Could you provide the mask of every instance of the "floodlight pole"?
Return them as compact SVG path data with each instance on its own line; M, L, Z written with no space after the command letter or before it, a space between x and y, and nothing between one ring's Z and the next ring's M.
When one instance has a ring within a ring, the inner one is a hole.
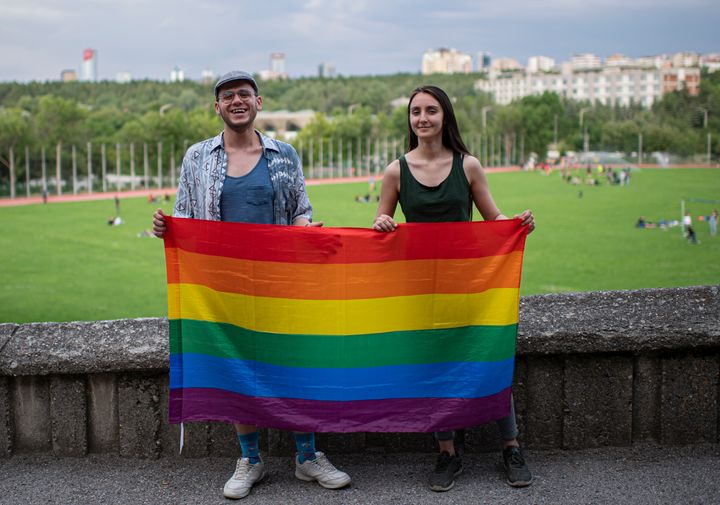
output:
M481 110L482 120L482 129L483 133L485 132L486 128L486 121L487 111L493 108L491 107L493 106L483 106Z
M707 133L707 164L710 165L711 163L711 150L712 138L711 133Z

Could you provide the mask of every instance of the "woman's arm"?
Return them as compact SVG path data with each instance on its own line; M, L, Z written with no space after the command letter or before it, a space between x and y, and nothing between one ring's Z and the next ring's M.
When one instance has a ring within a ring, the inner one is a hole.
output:
M384 231L386 232L395 230L397 224L393 218L396 209L400 187L400 170L399 161L395 159L386 169L382 181L380 197L375 219L372 228L378 231Z
M496 220L509 219L507 216L503 215L496 205L491 195L483 168L477 158L470 156L465 156L463 166L469 182L474 202L476 206L485 220ZM512 218L521 219L522 225L530 227L528 232L532 232L535 228L534 216L530 210L526 210Z

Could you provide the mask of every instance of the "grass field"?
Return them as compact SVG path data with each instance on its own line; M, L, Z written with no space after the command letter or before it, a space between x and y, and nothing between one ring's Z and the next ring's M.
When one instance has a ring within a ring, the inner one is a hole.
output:
M680 229L637 229L633 226L641 214L651 221L679 218L681 197L691 197L720 200L720 170L701 169L635 171L631 186L572 186L562 182L559 174L519 173L489 174L490 187L500 208L509 215L532 207L539 227L528 239L523 272L522 294L720 284L720 236L710 237L706 222L698 222L697 215L709 215L713 204L689 203L700 245L691 245L682 235ZM105 223L114 212L113 200L0 208L0 322L94 320L166 315L166 294L162 241L136 236L148 227L154 206L143 198L123 199L121 211L125 224L113 228ZM367 183L308 187L316 218L329 226L367 227L372 221L376 204L355 203L354 196L366 193ZM162 205L169 213L171 204Z

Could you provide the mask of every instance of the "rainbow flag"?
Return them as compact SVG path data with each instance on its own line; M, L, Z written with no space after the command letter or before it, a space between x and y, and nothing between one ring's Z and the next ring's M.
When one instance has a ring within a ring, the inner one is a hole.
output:
M312 228L203 221L170 217L165 237L170 335L170 387L169 418L171 422L222 421L301 431L334 432L422 432L462 428L502 418L509 413L518 317L519 289L526 230L517 220L466 223L402 224L394 233L380 233L370 229Z

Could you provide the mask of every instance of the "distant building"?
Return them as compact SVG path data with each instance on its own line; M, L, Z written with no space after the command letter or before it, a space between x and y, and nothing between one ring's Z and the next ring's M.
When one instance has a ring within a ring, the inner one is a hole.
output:
M129 83L132 81L132 77L131 73L127 71L122 71L124 72L118 72L116 75L115 80L117 83L121 83L124 84Z
M635 59L635 63L638 67L645 68L668 68L672 66L671 63L666 56L662 55L654 55L652 56L643 56Z
M686 68L651 68L607 66L599 69L594 68L557 73L535 74L521 72L492 75L487 79L476 81L475 89L492 94L496 103L505 105L525 96L541 94L545 92L553 92L566 99L596 103L613 106L628 106L634 103L649 108L665 94L674 91L684 89L691 95L699 94L700 69L696 67Z
M608 56L605 60L605 67L627 67L634 66L635 62L630 58L618 53Z
M555 70L555 60L552 58L544 56L533 56L528 59L527 71L532 74L544 72L549 72Z
M495 73L502 72L511 72L516 71L523 70L523 66L515 59L507 57L500 57L492 60L491 67L491 71Z
M321 78L334 78L336 75L335 67L334 64L328 62L324 62L319 64L318 71L318 76Z
M700 62L700 56L698 53L690 52L680 52L672 55L671 59L673 68L679 68L699 66Z
M201 78L200 80L202 84L211 84L215 82L215 77L214 73L210 70L209 69L205 69L201 71Z
M705 68L711 73L720 70L720 53L710 53L702 56L700 60L700 66Z
M597 55L593 53L583 53L581 54L576 54L572 56L570 62L572 69L576 71L579 70L594 69L601 68L602 65L601 58Z
M470 55L459 51L453 48L440 48L436 50L429 50L423 53L422 60L422 74L427 75L437 73L443 74L464 73L472 73L472 59Z
M477 72L487 72L490 70L492 59L491 54L487 52L477 52Z
M259 75L260 79L265 80L270 80L287 79L288 75L285 69L285 53L272 53L270 56L270 68L267 70L260 70Z
M81 68L81 80L87 82L97 82L97 61L98 57L96 49L88 48L83 51L83 60Z
M184 71L177 66L175 66L171 72L170 75L170 82L182 82L185 80L185 76Z
M60 77L62 82L72 82L77 80L77 73L75 70L71 69L66 69L61 72L61 76Z

